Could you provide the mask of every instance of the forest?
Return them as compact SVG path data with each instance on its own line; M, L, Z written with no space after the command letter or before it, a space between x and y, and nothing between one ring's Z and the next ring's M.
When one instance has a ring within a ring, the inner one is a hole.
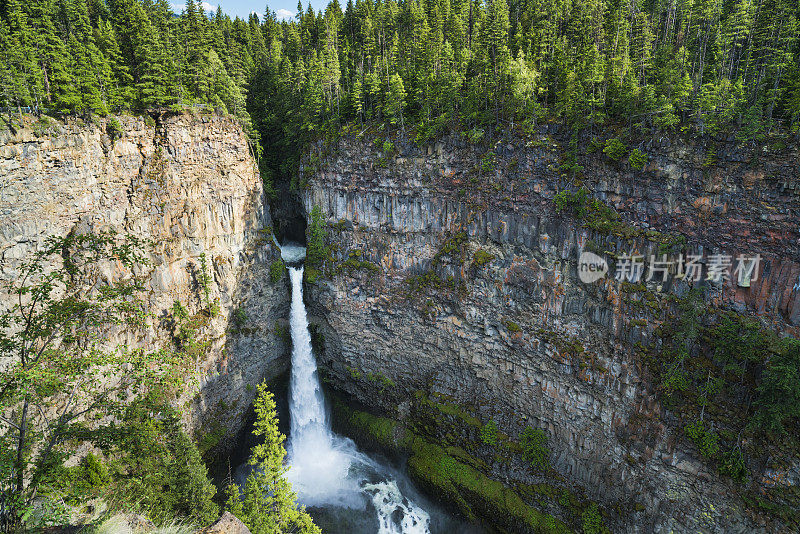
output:
M213 107L239 117L259 147L269 148L272 169L289 168L300 145L347 122L375 120L410 129L417 141L429 139L456 125L467 128L532 128L543 121L557 121L577 132L616 123L639 131L678 130L696 135L735 135L740 142L754 142L771 133L800 135L800 46L797 3L786 0L495 0L350 0L344 8L335 0L322 12L298 4L295 19L279 21L268 6L263 17L232 18L220 11L207 15L196 0L188 0L179 16L165 0L0 0L0 52L6 60L0 66L0 105L8 111L30 107L48 112L86 115L157 108Z

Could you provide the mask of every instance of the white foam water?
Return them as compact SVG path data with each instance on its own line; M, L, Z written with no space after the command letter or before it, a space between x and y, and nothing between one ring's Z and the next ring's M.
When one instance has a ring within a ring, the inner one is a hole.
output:
M281 257L287 264L293 264L304 261L306 254L306 248L298 243L288 242L282 246L278 245L281 252ZM277 242L273 234L273 239L277 246Z
M292 344L292 367L290 383L290 434L287 451L290 467L287 476L301 503L310 507L343 507L363 510L371 503L376 513L379 527L378 534L430 534L430 517L428 513L403 495L391 473L369 457L359 452L352 441L331 431L312 347L302 292L303 267L289 267L292 290L290 321ZM300 254L296 247L292 250L281 251L286 263L301 261L306 249Z

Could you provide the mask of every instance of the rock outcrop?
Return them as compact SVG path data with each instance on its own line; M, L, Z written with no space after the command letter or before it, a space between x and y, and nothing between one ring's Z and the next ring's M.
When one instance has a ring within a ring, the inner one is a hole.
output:
M250 534L250 532L246 525L232 514L226 510L217 522L196 532L196 534Z
M670 423L638 354L641 347L660 347L657 327L665 321L663 298L686 293L687 284L679 280L648 284L615 281L613 262L610 276L591 284L581 283L576 271L579 254L587 249L607 257L632 252L643 255L684 252L702 255L706 264L711 253L762 255L759 278L708 283L713 304L756 315L780 331L797 334L800 323L800 291L794 288L800 274L800 206L796 151L770 154L756 161L737 148L723 144L714 151L668 139L654 140L647 149L650 161L642 172L597 156L582 161L585 184L623 216L607 232L588 230L573 216L555 211L554 196L573 181L559 170L562 150L546 134L531 140L510 137L492 146L477 147L453 137L421 149L405 143L393 154L374 148L382 144L345 136L334 149L317 146L323 163L306 170L305 210L319 207L328 223L332 275L308 290L321 348L321 367L329 382L363 404L399 420L413 419L420 393L472 412L482 424L494 419L501 431L516 439L527 424L547 430L555 469L564 477L561 487L578 487L616 513L610 521L615 531L642 532L700 531L735 532L759 530L758 521L745 512L731 481L720 477ZM494 478L514 484L543 482L515 463L489 466Z
M233 119L212 115L157 114L152 117L119 116L120 133L109 127L111 118L97 124L74 120L63 124L28 121L27 126L14 132L0 132L0 280L14 277L17 266L49 236L78 231L111 229L153 241L146 270L148 307L153 319L143 339L126 340L152 349L169 342L172 332L164 324L175 301L184 305L191 316L206 313L197 330L196 338L206 344L185 392L187 422L205 449L217 446L223 437L233 435L243 424L242 414L252 402L255 384L286 369L285 342L274 333L274 326L289 304L286 284L270 284L267 265L279 255L270 235L272 221L264 203L262 184L244 132ZM207 266L209 298L218 313L208 313L204 291L197 285L203 254ZM10 305L0 298L0 306Z

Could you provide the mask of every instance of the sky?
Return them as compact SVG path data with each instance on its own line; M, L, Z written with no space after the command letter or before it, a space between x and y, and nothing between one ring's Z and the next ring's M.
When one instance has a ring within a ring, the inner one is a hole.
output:
M223 12L233 17L239 16L240 18L247 19L250 13L255 12L262 18L265 11L266 6L269 5L270 9L276 12L278 19L288 18L292 18L296 15L297 0L205 0L203 3L204 8L208 11L216 12L217 8L220 4ZM328 0L312 0L311 3L315 11L327 6ZM185 3L173 0L171 5L174 12L179 13L184 10ZM304 9L306 9L308 4L308 0L303 0ZM340 0L340 4L344 5L347 2Z

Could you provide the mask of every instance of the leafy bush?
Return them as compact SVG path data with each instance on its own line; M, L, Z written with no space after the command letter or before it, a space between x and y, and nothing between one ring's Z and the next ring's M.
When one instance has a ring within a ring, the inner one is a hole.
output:
M465 132L465 134L470 143L476 143L480 142L483 138L485 133L483 129L477 128L473 128Z
M549 465L549 450L547 446L548 439L544 430L537 428L526 427L521 435L520 442L524 459L536 470L545 470Z
M476 267L481 267L495 259L495 257L493 254L489 253L482 249L479 249L474 253L473 258L472 265Z
M231 321L233 328L237 331L241 330L247 322L247 315L245 311L242 307L237 307L231 315Z
M761 381L757 387L758 397L755 402L756 410L753 423L769 433L782 434L786 433L786 422L800 416L800 340L789 338L782 340L775 353L766 364Z
M273 284L281 280L284 274L285 270L285 265L282 259L275 259L270 265L269 269L270 279Z
M195 445L182 429L178 412L174 408L147 400L137 400L127 409L120 426L112 424L108 431L108 438L112 445L111 450L118 459L114 462L116 469L117 498L125 502L137 504L151 520L158 524L169 522L177 518L184 518L197 524L209 524L219 516L219 509L213 500L216 489L209 479L206 468Z
M488 151L485 155L481 160L481 169L483 173L490 173L494 171L496 167L497 161L497 155L492 151Z
M115 118L111 118L106 125L106 132L109 136L113 142L122 137L124 131L119 121Z
M583 187L575 191L567 190L563 190L557 193L554 198L555 209L557 213L567 210L571 210L577 218L581 219L585 216L589 197L589 192Z
M324 267L324 263L328 256L329 250L326 244L327 232L323 213L319 206L314 206L311 213L311 224L308 225L307 232L307 245L305 265L306 280L313 283L321 273Z
M493 419L488 422L481 429L481 439L484 444L492 446L496 445L498 441L498 428Z
M581 515L583 534L600 534L603 530L603 523L599 508L596 503L591 503Z
M723 453L721 456L719 467L719 472L724 475L728 476L737 481L742 482L746 480L748 471L745 464L743 452L740 447L737 446Z
M613 138L606 141L605 146L603 149L603 153L607 155L611 159L614 161L620 161L625 154L626 150L626 146L617 138Z
M715 457L719 450L719 438L716 432L712 429L706 429L704 422L701 420L695 420L686 425L684 431L687 436L698 448L703 456L710 458Z
M633 150L629 156L629 163L633 168L638 170L642 170L646 164L648 160L647 154L641 151L638 148Z
M111 481L111 477L107 468L94 454L90 453L84 457L79 465L78 480L85 483L91 489L106 487Z

